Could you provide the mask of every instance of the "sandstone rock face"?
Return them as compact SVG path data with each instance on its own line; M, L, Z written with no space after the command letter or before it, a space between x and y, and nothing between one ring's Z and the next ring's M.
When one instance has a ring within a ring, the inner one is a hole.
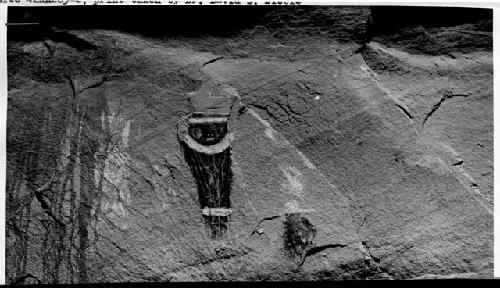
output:
M334 15L341 26L304 39L296 39L303 25L295 25L296 15L286 10L282 15L285 27L256 27L233 37L160 39L112 30L72 30L63 32L80 41L49 40L9 41L8 45L7 212L6 266L8 282L72 283L146 281L278 280L290 280L465 277L492 277L493 261L493 86L492 51L488 43L467 48L471 33L461 38L457 31L479 29L472 25L436 28L424 34L444 41L448 50L417 51L411 40L397 41L389 35L375 39L357 54L356 36L362 35L367 8L334 7L309 10L329 20ZM203 219L196 182L178 137L178 123L192 112L187 94L198 91L211 82L238 99L231 111L227 128L233 136L231 144L231 214L224 237L211 238ZM302 248L291 249L288 239L300 244ZM490 30L476 37L492 37Z

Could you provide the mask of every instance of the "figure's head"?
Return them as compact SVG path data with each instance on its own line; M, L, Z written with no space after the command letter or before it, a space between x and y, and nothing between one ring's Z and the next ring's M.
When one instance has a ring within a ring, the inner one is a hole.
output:
M227 132L227 118L223 117L202 117L198 118L193 118L189 119L188 124L188 129L189 135L201 145L211 145L215 144L219 142L226 136Z

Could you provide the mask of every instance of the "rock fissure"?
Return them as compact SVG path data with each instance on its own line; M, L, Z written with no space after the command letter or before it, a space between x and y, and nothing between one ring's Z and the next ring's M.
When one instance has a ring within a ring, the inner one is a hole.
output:
M456 97L468 97L471 95L469 94L454 94L448 93L444 95L443 95L439 101L433 106L430 112L428 112L422 123L422 128L428 119L430 117L435 113L446 100Z
M302 265L307 257L308 257L323 251L327 249L336 248L341 248L349 246L345 244L325 244L327 245L315 246L310 248L306 250L305 256L302 261L301 264Z
M106 78L108 77L102 76L101 79L90 85L82 88L77 92L80 93L81 93L88 89L98 88L99 87L105 83L108 79Z
M410 120L414 118L413 117L408 110L409 109L407 109L401 105L399 104L395 104L397 108L398 107L402 112L403 110L403 112Z
M251 233L251 235L255 235L253 234L258 233L260 234L258 230L259 229L261 224L265 221L267 221L274 220L274 219L282 217L284 215L275 215L273 216L265 217L259 221Z
M271 112L267 105L263 105L254 103L249 104L249 105L254 107L260 110L261 110L265 111L267 115L273 119L278 123L279 123L279 119Z
M369 266L373 263L375 266L376 270L380 272L385 273L387 277L381 277L384 278L394 279L397 277L386 268L382 266L381 265L381 259L377 257L373 256L368 245L366 241L361 241L360 243L365 251L368 258L368 262L367 265Z
M225 58L224 56L221 56L214 58L210 60L209 60L202 65L202 67L204 67L210 64L217 62L217 61Z

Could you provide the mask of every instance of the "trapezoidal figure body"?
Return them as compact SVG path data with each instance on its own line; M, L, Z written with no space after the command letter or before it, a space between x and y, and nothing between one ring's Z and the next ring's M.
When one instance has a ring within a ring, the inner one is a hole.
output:
M228 129L228 122L231 109L235 101L235 97L221 89L215 84L204 84L197 92L187 93L191 106L192 114L178 123L178 137L183 151L184 157L190 168L196 183L202 216L212 238L218 238L226 234L231 213L231 207L230 194L233 174L231 168L231 142L233 135Z

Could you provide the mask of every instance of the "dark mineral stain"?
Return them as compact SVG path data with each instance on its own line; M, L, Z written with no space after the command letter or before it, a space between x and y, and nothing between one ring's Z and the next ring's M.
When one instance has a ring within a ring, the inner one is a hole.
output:
M289 251L291 256L297 258L301 258L300 263L303 263L307 252L313 245L313 241L316 236L317 230L308 219L300 215L300 213L289 213L285 215L284 226L284 246L287 251Z

